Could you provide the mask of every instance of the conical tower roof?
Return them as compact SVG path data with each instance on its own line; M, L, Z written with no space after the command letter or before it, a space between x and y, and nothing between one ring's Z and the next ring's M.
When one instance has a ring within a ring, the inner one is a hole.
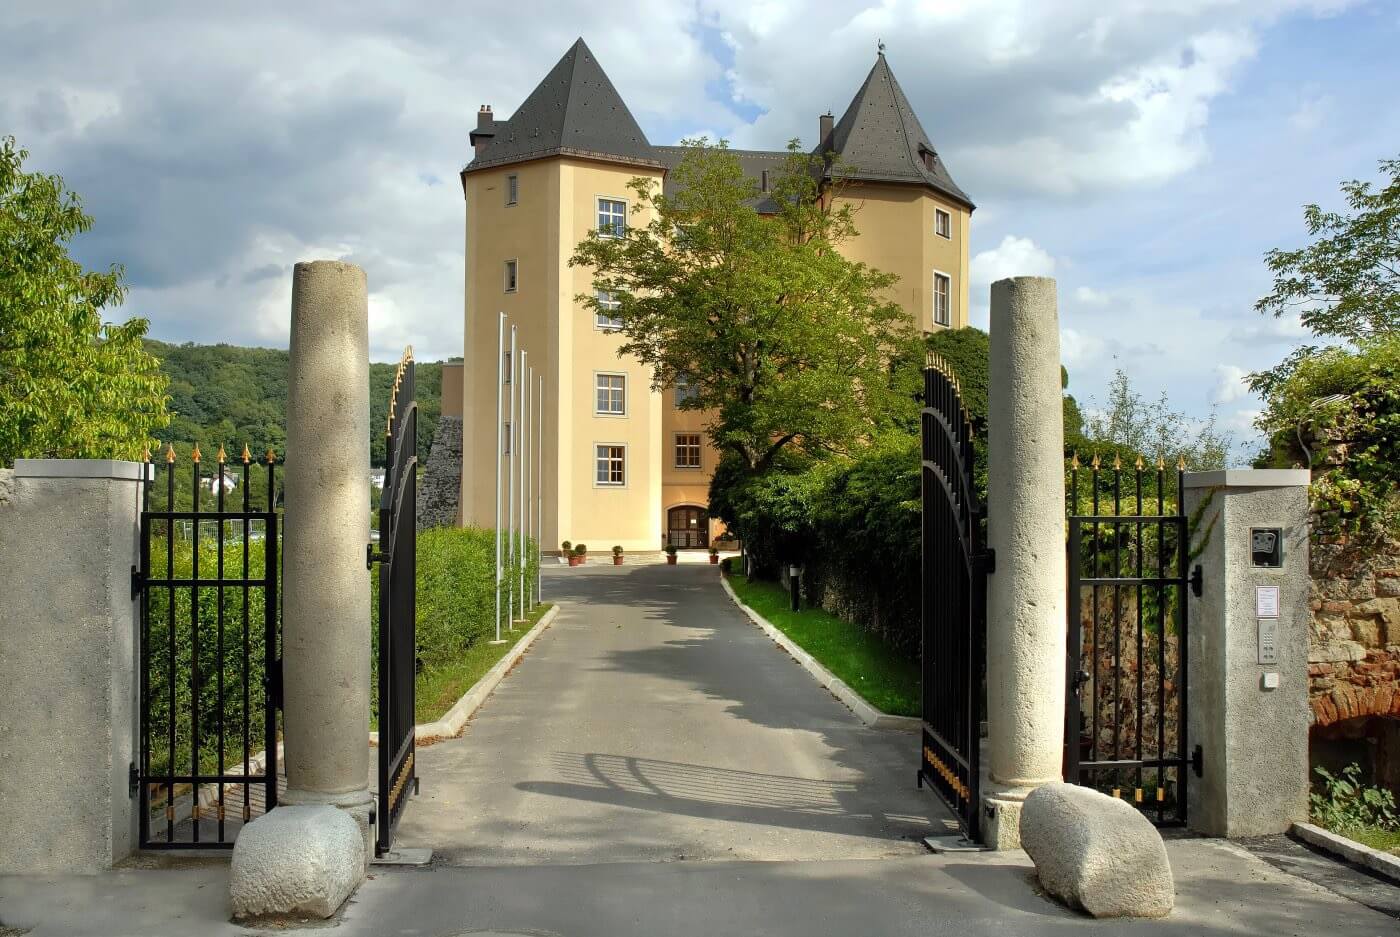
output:
M884 53L880 52L865 81L827 139L820 142L817 152L834 152L851 168L850 177L858 180L922 184L934 189L971 209L975 207L967 194L957 186L927 135L888 65Z
M496 125L493 139L463 172L557 155L568 155L658 167L662 165L649 141L583 39L579 38L508 120Z

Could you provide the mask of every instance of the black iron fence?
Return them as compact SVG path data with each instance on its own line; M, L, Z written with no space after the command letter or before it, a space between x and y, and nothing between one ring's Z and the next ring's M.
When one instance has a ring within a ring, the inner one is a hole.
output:
M386 430L386 475L379 508L380 553L369 552L370 565L379 561L379 603L377 653L378 779L376 822L376 853L382 855L391 848L396 827L411 792L416 793L418 784L415 763L416 591L416 535L417 415L413 360L410 348L401 359L390 397Z
M922 410L922 697L923 725L919 783L928 782L957 816L965 836L975 841L980 829L980 729L985 707L984 691L986 578L990 561L983 542L983 510L974 485L973 427L951 370L939 358L931 358L924 372L924 406Z
M277 711L280 700L279 571L276 457L272 452L258 465L245 447L238 465L230 467L221 447L212 473L205 474L197 445L184 468L171 447L165 455L161 480L147 453L140 538L140 569L133 569L133 594L140 599L139 697L140 717L138 762L131 767L131 784L140 801L140 845L146 848L229 848L243 824L273 808L277 799ZM261 474L265 480L261 499L253 496ZM176 483L186 471L190 488Z
M1130 801L1158 825L1177 825L1186 821L1186 788L1192 760L1187 751L1187 598L1190 530L1182 503L1185 464L1170 471L1162 460L1150 469L1139 458L1133 468L1125 468L1117 457L1107 468L1096 455L1087 468L1074 457L1068 469L1068 683L1065 756L1065 778Z

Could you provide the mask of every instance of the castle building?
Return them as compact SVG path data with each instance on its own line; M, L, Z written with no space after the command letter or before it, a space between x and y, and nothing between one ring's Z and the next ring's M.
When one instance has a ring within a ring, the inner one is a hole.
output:
M617 353L621 341L610 320L583 307L575 297L592 291L591 272L568 264L576 245L586 237L625 235L625 228L649 220L632 213L631 179L641 175L663 185L684 154L684 147L652 145L583 39L578 40L506 121L483 105L470 138L475 154L460 174L466 203L465 332L462 384L463 450L460 516L465 523L490 527L496 520L497 329L503 312L537 377L544 377L542 550L549 551L566 539L600 553L619 543L628 551L706 547L720 529L707 515L708 486L718 455L705 436L706 413L676 408L685 386L653 392L648 368ZM859 235L842 246L847 256L899 276L892 295L923 331L962 327L967 319L968 231L973 204L949 174L881 53L841 118L819 116L816 151L838 155L849 179L840 196L854 203ZM734 150L744 168L760 184L781 169L787 151Z

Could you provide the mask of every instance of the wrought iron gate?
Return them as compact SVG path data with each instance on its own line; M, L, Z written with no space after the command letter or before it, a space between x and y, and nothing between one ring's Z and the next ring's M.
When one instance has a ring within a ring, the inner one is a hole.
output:
M974 487L973 426L962 404L958 384L950 368L939 358L931 356L924 370L924 406L922 410L922 751L918 782L927 781L956 814L966 838L976 840L979 834L980 774L979 752L984 696L986 578L991 560L983 545L983 510Z
M264 474L244 448L240 468L229 468L223 448L218 453L214 473L202 475L198 445L192 449L188 491L177 489L177 459L173 447L165 454L163 510L152 507L152 489L158 487L148 452L141 500L140 569L132 569L133 593L140 601L139 696L140 719L138 760L130 769L132 793L140 798L140 846L154 849L230 848L242 825L274 807L277 799L277 710L280 706L278 515L276 509L276 458L268 452ZM255 498L252 488L264 478L266 491ZM229 491L240 508L228 507ZM189 510L177 509L188 498Z
M415 765L416 582L416 529L417 415L412 351L408 348L401 359L391 393L386 430L386 470L379 510L380 553L369 550L369 564L379 561L378 630L377 651L378 763L376 853L381 856L391 848L396 826L406 805L409 786L416 794L418 787Z
M1111 468L1104 468L1097 456L1086 471L1075 457L1068 473L1068 639L1065 779L1129 800L1158 826L1179 825L1186 821L1188 766L1200 771L1199 752L1187 757L1187 585L1199 592L1200 570L1189 576L1189 524L1182 505L1184 465L1171 472L1162 460L1149 470L1139 458L1134 469L1124 469L1117 456Z

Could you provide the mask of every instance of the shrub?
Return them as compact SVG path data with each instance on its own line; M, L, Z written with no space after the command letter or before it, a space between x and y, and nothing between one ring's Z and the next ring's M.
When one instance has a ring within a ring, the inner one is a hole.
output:
M564 540L561 545L563 553L567 555L572 551L573 547L572 543L568 540Z
M614 545L612 548L612 553L615 555L621 555L625 552L621 545Z
M574 554L580 556L586 556L587 552L587 546L581 542L574 547Z
M667 554L673 556L677 554L678 548L673 544L667 544L664 549Z
M1400 818L1393 793L1386 789L1362 786L1359 779L1360 767L1354 763L1344 768L1340 775L1333 775L1321 766L1314 769L1321 780L1321 790L1310 793L1310 813L1313 820L1325 828L1343 835L1369 829L1388 831L1400 831Z

